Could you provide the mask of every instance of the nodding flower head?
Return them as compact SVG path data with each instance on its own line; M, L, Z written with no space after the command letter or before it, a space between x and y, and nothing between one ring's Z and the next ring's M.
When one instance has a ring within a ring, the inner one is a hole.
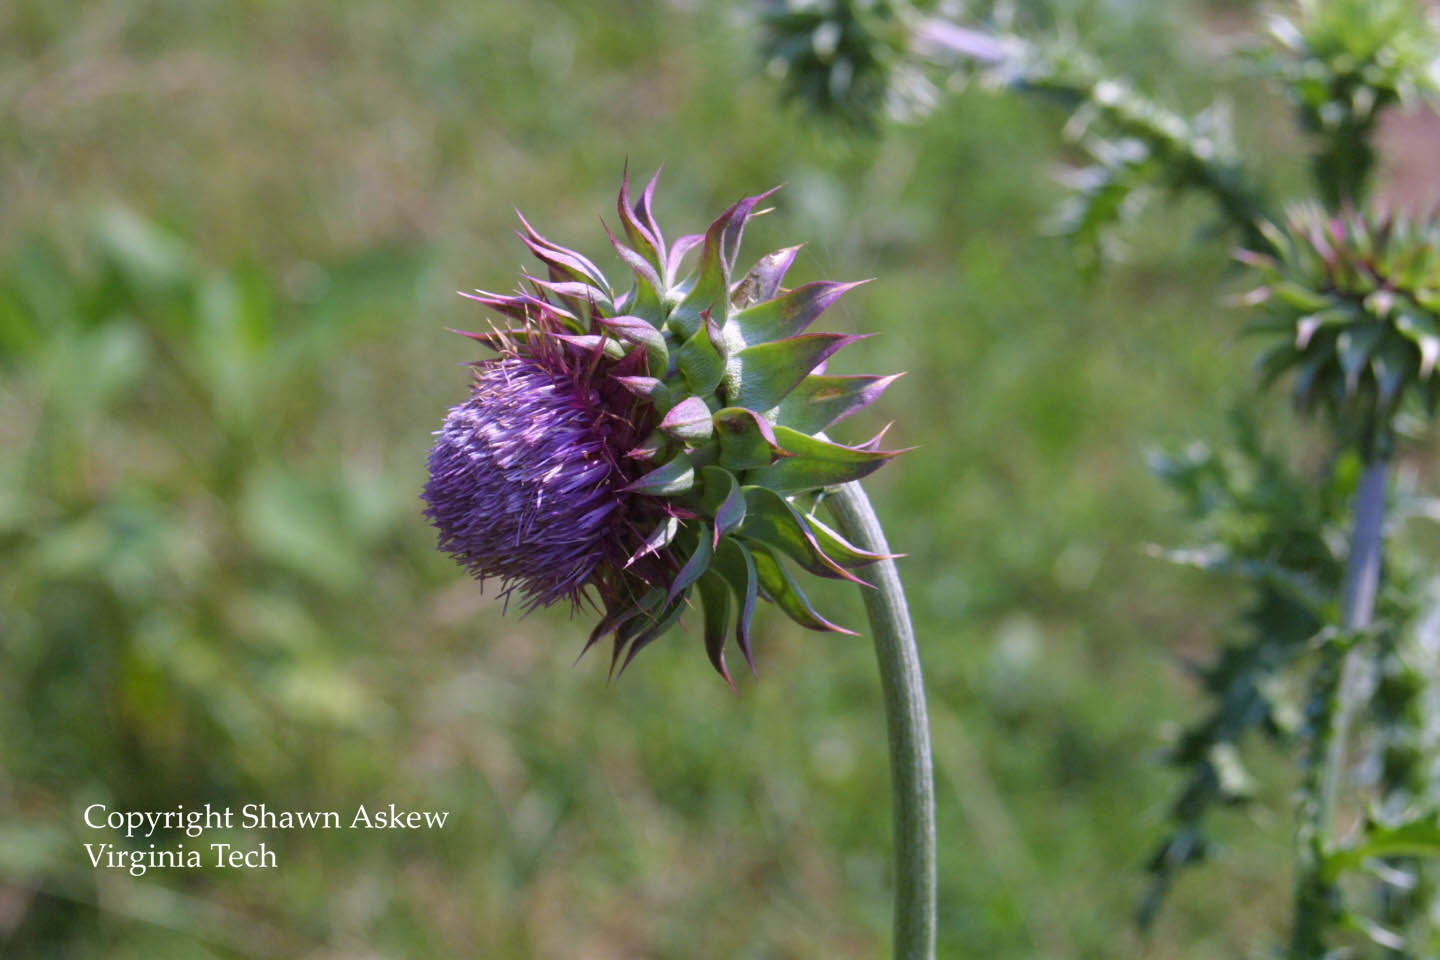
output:
M591 259L547 240L521 217L520 239L546 268L515 294L466 294L506 319L489 332L464 333L495 353L475 363L470 397L450 411L430 456L425 513L439 530L439 544L478 579L498 581L505 597L517 591L527 610L568 599L577 608L593 600L600 616L584 648L612 638L612 670L623 667L692 607L695 595L703 601L705 646L714 668L729 681L724 650L733 623L736 644L753 670L750 623L761 596L808 629L848 633L816 612L790 568L863 583L852 571L883 558L854 547L812 515L806 503L830 486L866 477L899 452L879 449L880 437L854 447L832 442L822 431L873 402L896 376L837 376L824 372L828 357L859 337L805 331L827 307L858 283L814 282L788 290L781 285L799 247L768 253L738 280L733 275L744 226L768 193L741 199L700 234L683 236L667 246L653 213L654 178L635 202L623 181L617 210L625 239L609 239L635 280L631 290L619 295Z
M1266 282L1245 297L1246 302L1264 307L1265 315L1252 323L1251 330L1278 338L1259 363L1266 383L1294 369L1294 398L1302 409L1322 408L1332 415L1368 457L1388 457L1393 440L1393 420L1407 393L1420 396L1433 417L1440 395L1440 223L1354 210L1333 215L1315 204L1301 204L1289 210L1283 228L1267 223L1260 225L1274 253L1240 252L1237 257L1257 270Z

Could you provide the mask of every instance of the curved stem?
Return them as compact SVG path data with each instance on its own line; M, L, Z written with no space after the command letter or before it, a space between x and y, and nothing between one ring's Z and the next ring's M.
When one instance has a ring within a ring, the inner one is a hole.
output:
M895 960L934 960L936 933L936 848L933 775L927 710L921 667L905 596L894 560L884 559L866 569L877 589L862 591L872 631L884 697L889 742L894 812L894 838L896 865L894 952ZM842 534L863 550L882 554L890 553L881 525L862 487L856 481L832 489L826 501L830 506Z

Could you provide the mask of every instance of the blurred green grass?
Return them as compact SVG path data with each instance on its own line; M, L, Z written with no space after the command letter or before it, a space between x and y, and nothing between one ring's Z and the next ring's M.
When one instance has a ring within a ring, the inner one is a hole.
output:
M0 954L21 957L869 957L883 954L889 919L887 780L878 690L865 641L804 634L766 613L758 623L761 678L734 696L710 674L692 627L646 653L622 681L607 685L600 657L571 665L585 630L559 612L511 618L435 550L417 503L431 431L464 390L470 347L443 329L482 321L452 290L509 287L524 259L511 233L515 206L554 239L598 252L620 169L666 166L658 206L667 230L694 230L741 193L785 182L775 210L750 230L751 253L809 238L797 279L878 277L834 309L837 329L881 331L840 361L845 371L910 371L853 435L893 418L895 442L920 447L870 483L911 591L932 697L940 794L942 957L1247 956L1276 931L1288 899L1286 821L1231 817L1224 861L1186 879L1149 945L1128 927L1174 779L1159 762L1161 724L1186 717L1193 701L1174 658L1206 650L1230 610L1224 589L1146 558L1140 545L1184 540L1175 505L1144 468L1145 446L1214 436L1250 383L1238 319L1219 304L1227 240L1202 236L1206 210L1179 203L1143 223L1131 262L1090 281L1038 226L1055 203L1056 116L1043 107L969 90L925 124L870 141L835 135L777 107L743 9L722 3L186 2L19 2L0 13L0 314ZM349 811L364 801L453 811L446 831L393 839L350 831L268 834L278 871L153 872L140 879L89 869L79 811L92 801L145 810L206 803ZM1192 105L1208 80L1208 6L1095 4L1061 9L1121 63ZM1283 107L1235 83L1241 125L1284 158ZM841 590L828 599L861 624L859 601ZM1301 164L1282 159L1266 172L1283 185ZM1270 762L1281 806L1288 770Z

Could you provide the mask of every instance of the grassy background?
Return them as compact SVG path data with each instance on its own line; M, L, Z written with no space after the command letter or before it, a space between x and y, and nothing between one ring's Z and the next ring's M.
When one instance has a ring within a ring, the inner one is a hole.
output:
M1250 346L1233 338L1241 319L1220 305L1229 238L1204 236L1205 208L1171 205L1141 223L1130 263L1087 281L1066 246L1037 229L1056 200L1057 115L1045 107L968 90L923 124L873 139L835 134L777 106L743 8L716 2L63 1L0 4L0 801L0 954L19 957L873 957L889 937L889 825L881 705L866 641L805 634L766 610L757 624L761 678L733 695L709 672L692 623L607 686L601 657L571 665L586 628L558 612L510 618L434 549L417 501L431 432L463 394L471 348L443 328L482 322L454 289L508 289L525 260L510 231L516 206L553 239L598 252L621 168L666 167L658 208L670 233L694 231L740 194L784 182L777 209L749 231L752 254L808 238L796 279L879 277L833 309L833 328L881 332L840 358L843 372L910 371L850 435L895 419L894 441L919 447L869 484L904 562L932 695L941 825L942 957L1252 956L1281 930L1288 898L1284 761L1270 764L1279 815L1228 816L1223 861L1187 878L1148 944L1129 925L1175 778L1160 764L1161 727L1198 709L1175 658L1210 648L1234 594L1145 557L1141 545L1184 541L1174 502L1143 465L1146 445L1220 436L1226 410L1247 395ZM445 831L404 836L345 831L264 834L280 861L276 871L94 872L85 855L84 805L156 810L207 803L343 811L374 802L453 811ZM1182 104L1201 105L1218 33L1249 21L1245 5L1093 3L1060 9L1099 48ZM1233 79L1241 131L1268 149L1270 181L1293 185L1303 162L1283 135L1284 105ZM855 597L828 592L851 626L864 622Z

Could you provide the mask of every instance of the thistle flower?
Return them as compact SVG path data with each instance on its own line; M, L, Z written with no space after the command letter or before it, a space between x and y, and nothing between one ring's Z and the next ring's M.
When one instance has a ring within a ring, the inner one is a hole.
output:
M737 280L733 274L745 224L769 193L744 198L718 217L704 234L682 236L668 247L652 212L657 175L634 203L624 179L617 204L624 241L605 229L635 283L622 295L586 256L549 241L521 217L520 239L546 268L516 294L465 294L507 319L504 327L466 335L497 354L475 363L471 397L451 410L430 456L425 513L439 530L439 544L478 579L499 581L503 596L518 591L527 610L568 599L576 608L592 602L601 613L584 649L609 636L613 641L611 668L623 670L638 652L668 630L699 596L704 605L704 642L713 667L729 682L724 650L733 621L736 646L754 670L750 631L757 599L763 596L807 629L849 633L820 614L803 592L788 564L820 576L862 582L852 571L885 557L856 548L801 507L804 497L872 473L900 451L879 450L880 436L856 447L834 443L822 431L873 402L896 376L836 376L823 372L828 357L861 337L806 331L819 315L857 283L816 282L785 290L781 284L800 247L770 252Z
M1265 306L1265 316L1251 324L1251 329L1283 338L1260 359L1261 375L1267 383L1293 368L1296 372L1293 397L1302 409L1325 408L1370 457L1387 457L1393 438L1393 419L1407 392L1419 393L1433 416L1440 396L1437 362L1440 358L1440 222L1417 222L1401 216L1350 210L1335 216L1310 203L1290 209L1284 230L1268 223L1261 227L1274 247L1275 255L1243 251L1236 256L1259 271L1267 282L1246 296L1246 302Z

